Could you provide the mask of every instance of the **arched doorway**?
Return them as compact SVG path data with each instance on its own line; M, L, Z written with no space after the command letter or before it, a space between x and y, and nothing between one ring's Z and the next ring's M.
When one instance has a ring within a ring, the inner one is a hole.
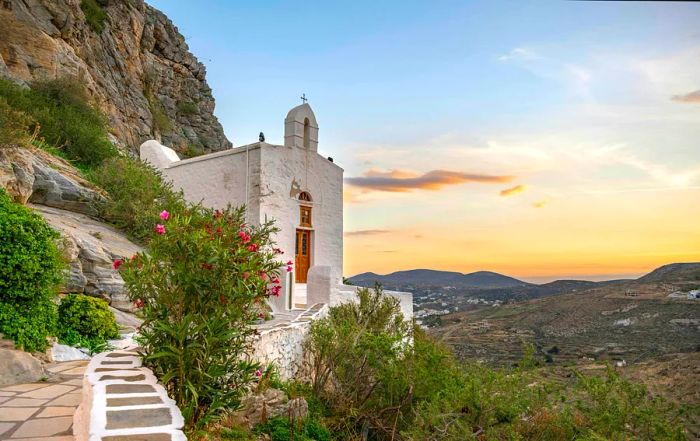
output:
M313 214L311 203L313 202L311 196L307 191L302 191L297 198L300 202L299 209L299 225L296 231L295 252L295 283L306 283L308 271L312 263L312 258L313 222L312 218Z

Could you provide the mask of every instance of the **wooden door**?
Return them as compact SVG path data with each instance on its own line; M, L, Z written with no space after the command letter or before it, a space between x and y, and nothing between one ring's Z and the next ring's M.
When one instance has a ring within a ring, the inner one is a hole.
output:
M311 231L307 230L299 229L296 232L295 270L295 283L307 283L307 275L311 260Z

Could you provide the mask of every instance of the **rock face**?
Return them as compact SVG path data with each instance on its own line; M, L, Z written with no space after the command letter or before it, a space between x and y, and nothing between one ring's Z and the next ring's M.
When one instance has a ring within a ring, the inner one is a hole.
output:
M108 116L113 133L121 147L134 151L144 141L155 138L179 151L188 153L217 151L231 147L214 113L214 101L211 91L205 80L205 68L189 51L183 36L164 14L140 0L121 1L111 0L97 0L106 16L100 33L89 25L78 0L5 0L0 2L0 75L25 83L41 79L70 76L85 84L95 102Z
M112 307L124 311L134 311L133 304L129 301L122 277L112 268L113 259L129 257L143 249L128 240L124 234L109 226L81 214L55 208L30 204L30 206L42 215L50 225L62 233L66 252L70 260L70 274L65 291L70 292L83 293L103 298L109 302Z
M22 351L4 348L0 348L0 386L22 383L26 383L38 381L44 374L42 363L37 359L28 353Z

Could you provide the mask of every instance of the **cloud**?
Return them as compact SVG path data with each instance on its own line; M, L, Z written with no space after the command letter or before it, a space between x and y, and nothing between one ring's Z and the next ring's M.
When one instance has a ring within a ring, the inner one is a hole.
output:
M504 197L513 196L522 193L527 190L528 186L520 184L509 188L504 189L500 191L500 196Z
M545 199L545 200L536 201L531 205L536 208L543 208L549 204L549 201Z
M381 171L372 168L361 177L354 177L346 178L346 182L352 186L370 190L389 192L408 192L419 189L426 190L439 190L446 186L463 184L471 182L482 183L503 183L511 181L514 177L509 176L468 173L444 170L433 170L422 174L401 170Z
M589 68L554 57L549 54L523 47L516 47L506 54L499 56L497 60L525 69L534 75L547 80L553 80L572 88L574 92L587 96L589 92L588 85L592 77L592 73Z
M700 90L695 90L697 91L690 92L686 94L672 96L671 100L679 102L688 103L700 103Z
M343 234L346 236L369 236L385 234L390 233L390 230L370 229L366 230L360 230L348 231Z
M516 47L506 54L499 56L498 59L500 61L523 60L532 60L540 57L532 50L527 48L521 47Z

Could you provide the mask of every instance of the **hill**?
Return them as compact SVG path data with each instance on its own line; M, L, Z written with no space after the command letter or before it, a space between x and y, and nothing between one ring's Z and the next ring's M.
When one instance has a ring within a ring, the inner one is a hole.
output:
M692 282L700 280L700 262L694 262L692 263L674 263L662 266L643 276L636 280L643 283L658 282Z
M670 297L672 293L700 285L700 277L695 275L696 264L671 264L660 268L636 280L603 283L553 282L555 289L576 287L576 291L517 302L445 314L432 321L437 325L428 331L452 347L461 360L480 361L496 366L511 366L523 357L525 344L534 345L536 358L545 365L566 370L573 368L584 371L602 369L600 362L612 363L625 376L643 381L655 392L696 411L700 402L700 370L696 365L700 352L700 300L689 300L684 296ZM695 413L688 424L694 434L700 436L700 420Z
M371 272L359 274L348 279L354 285L372 287L376 282L388 288L404 289L408 286L447 286L463 288L476 288L485 289L529 286L530 284L514 278L493 272L481 271L465 274L453 272L424 269L417 269L413 270L400 271L385 275L379 275Z

